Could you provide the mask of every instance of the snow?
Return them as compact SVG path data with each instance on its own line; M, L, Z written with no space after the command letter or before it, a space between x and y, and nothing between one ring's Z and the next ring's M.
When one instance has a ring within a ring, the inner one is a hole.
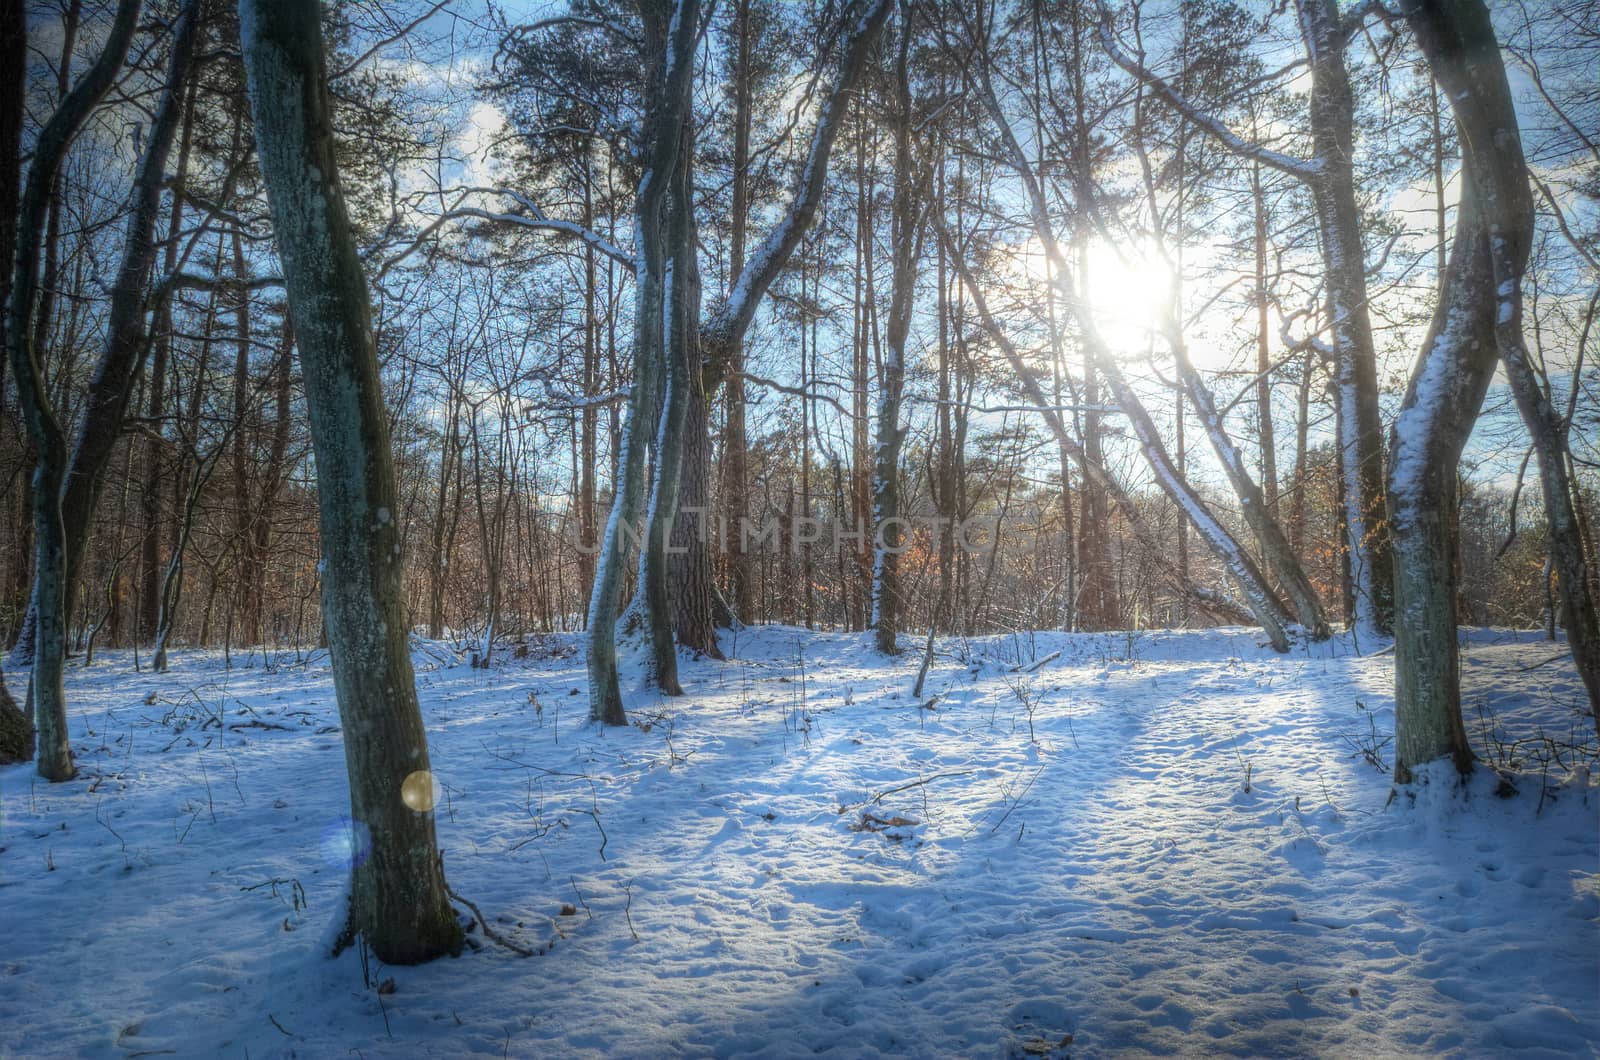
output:
M1480 754L1519 761L1515 796L1496 798L1497 775L1483 768L1466 793L1437 769L1388 806L1387 739L1392 730L1392 659L1337 638L1277 656L1252 629L1133 634L1036 634L938 642L926 709L909 695L919 658L883 659L865 636L760 626L728 637L736 662L683 661L688 697L667 701L640 690L640 659L623 664L633 727L607 730L589 723L579 639L551 636L476 670L445 643L419 642L415 658L438 795L437 824L451 886L478 905L498 932L542 952L524 959L496 945L417 968L373 967L367 987L358 952L326 956L343 891L342 856L353 840L327 653L226 668L219 654L179 652L168 675L134 672L128 653L106 652L68 677L78 781L48 786L23 766L0 769L0 1056L719 1056L1370 1055L1591 1056L1600 1045L1600 793L1591 780L1595 735L1564 647L1521 632L1473 631L1463 653L1468 725Z

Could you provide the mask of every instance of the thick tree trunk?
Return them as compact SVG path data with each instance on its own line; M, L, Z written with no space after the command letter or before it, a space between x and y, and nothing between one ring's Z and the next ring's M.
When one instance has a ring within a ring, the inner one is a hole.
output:
M683 475L685 427L692 390L699 389L702 381L693 377L700 362L694 317L699 287L691 176L693 129L686 105L679 116L680 140L666 205L666 252L663 283L665 386L655 448L655 474L646 529L646 550L642 573L642 586L651 646L653 678L664 695L679 696L684 692L678 679L675 631L677 611L672 602L672 562L668 551L679 516L679 493Z
M716 589L712 558L718 527L713 518L710 495L710 437L706 394L698 384L698 373L691 373L683 431L684 457L679 495L679 516L673 523L672 544L673 588L677 642L683 647L719 659L724 657L718 642L717 627L732 625L733 618Z
M339 185L319 4L316 0L242 0L241 35L262 170L299 341L317 470L323 573L323 607L343 727L352 806L350 916L346 937L360 933L380 960L393 964L417 963L460 950L463 935L449 903L435 833L426 735L416 696L401 588L402 563L395 477L380 386L368 291Z
M1497 352L1508 339L1520 343L1521 277L1531 246L1533 214L1512 98L1487 8L1478 0L1417 0L1406 16L1436 79L1453 105L1463 151L1463 188L1443 293L1393 431L1388 497L1395 544L1396 780L1407 783L1417 766L1448 756L1464 772L1472 762L1461 717L1456 621L1457 543L1454 523L1457 464L1493 374Z

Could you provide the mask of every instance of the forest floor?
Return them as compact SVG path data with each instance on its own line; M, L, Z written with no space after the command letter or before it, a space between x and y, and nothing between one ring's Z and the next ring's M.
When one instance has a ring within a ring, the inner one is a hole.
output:
M738 660L685 662L685 698L632 695L628 730L588 725L580 641L557 636L477 670L447 644L420 644L415 658L438 790L438 829L451 884L531 958L470 933L481 949L414 969L327 955L342 903L348 789L326 653L301 660L180 651L168 675L135 672L131 654L108 652L68 676L79 780L49 786L22 765L0 771L0 1056L760 1056L1463 1055L1595 1056L1600 1039L1600 807L1594 730L1562 647L1523 632L1473 631L1462 665L1473 744L1513 779L1514 795L1486 768L1462 791L1445 772L1391 805L1392 655L1355 653L1348 637L1274 656L1248 631L1002 637L941 643L922 699L911 696L920 651L886 662L861 637L765 626L729 640Z

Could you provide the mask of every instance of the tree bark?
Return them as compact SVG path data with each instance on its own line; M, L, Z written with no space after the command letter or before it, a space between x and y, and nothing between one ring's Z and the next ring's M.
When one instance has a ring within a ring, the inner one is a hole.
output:
M1457 463L1493 375L1497 352L1510 331L1521 332L1520 279L1531 247L1533 214L1514 106L1488 11L1479 0L1417 0L1405 15L1453 111L1461 138L1463 188L1443 293L1392 433L1388 491L1395 546L1396 781L1409 782L1418 766L1448 756L1463 773L1472 763L1461 716L1456 618L1457 540L1455 522Z
M748 507L748 451L743 343L729 351L723 454L723 525L733 529L727 544L729 582L733 609L739 621L754 621L754 575L740 529ZM736 278L744 271L749 211L749 145L752 117L752 86L750 0L735 0L734 112L733 173L729 275ZM709 424L690 425L691 467L697 475L707 469L695 465L703 448L709 462ZM690 637L685 643L706 640L694 626L699 615L689 615L690 622L679 626ZM705 505L706 498L691 485L685 496L688 503ZM701 592L698 582L691 582L689 592ZM691 406L691 420L697 411L706 420L705 412ZM707 436L702 442L698 430L704 430ZM712 630L711 647L715 647L715 636Z
M912 152L912 103L907 64L912 21L910 4L902 4L894 68L894 193L891 241L893 270L877 416L873 488L874 563L872 589L872 624L876 649L884 654L898 654L897 636L901 623L899 553L902 547L902 524L898 483L900 453L907 429L899 421L906 366L906 355L924 220L925 174L918 171Z
M1268 227L1266 203L1260 163L1252 163L1251 170L1254 233L1255 305L1257 316L1257 365L1256 396L1261 484L1267 515L1280 524L1277 460L1272 397L1271 333L1269 327L1269 296L1267 270Z
M462 932L448 901L442 863L435 840L426 734L415 691L404 610L396 483L382 398L368 292L339 181L319 5L315 0L243 0L240 6L242 42L261 165L299 342L317 468L324 613L344 733L351 797L351 888L347 939L359 932L380 960L393 964L417 963L461 950Z
M39 296L38 257L46 215L60 169L74 136L112 85L129 49L141 5L139 0L120 0L100 56L45 123L37 138L19 216L6 343L25 424L38 455L33 485L35 547L32 706L38 731L38 774L52 781L70 780L76 773L67 732L66 704L63 686L67 614L66 531L62 520L61 493L67 469L66 438L43 385L34 316Z
M663 296L666 333L663 339L666 387L655 449L656 466L648 521L643 583L656 685L667 696L683 694L677 673L676 632L684 610L673 602L673 571L687 573L681 561L698 543L690 539L677 563L669 552L675 539L682 540L680 497L686 459L686 430L691 402L699 406L698 417L704 417L703 381L698 376L698 305L699 289L696 230L693 209L692 162L694 135L692 116L686 102L678 116L680 141L666 206L666 253ZM690 614L696 634L705 633L711 614ZM709 575L709 564L701 563L696 572ZM704 481L698 468L690 477ZM696 498L695 507L704 508L703 498ZM709 557L708 541L702 551ZM703 600L704 585L697 595Z
M594 719L610 725L627 725L616 664L616 624L626 560L625 529L637 525L645 487L645 459L651 428L657 426L666 352L664 328L667 202L682 143L699 6L698 0L640 0L647 27L647 113L640 153L643 167L634 205L636 253L633 359L634 377L621 439L611 512L601 546L589 610L590 715Z
M0 5L0 101L0 263L14 262L17 233L17 214L21 193L21 143L26 104L27 35L23 4L17 0ZM32 721L18 706L5 687L4 676L0 672L0 765L32 761L35 739ZM0 306L9 298L12 282L11 273L0 267ZM0 347L8 347L9 322L0 317ZM3 392L8 358L0 358L0 392ZM12 561L22 567L20 554Z
M1336 0L1297 0L1302 34L1311 63L1310 121L1317 172L1308 183L1315 205L1322 244L1336 369L1335 393L1341 428L1341 471L1345 485L1345 522L1348 528L1356 625L1365 630L1390 628L1392 616L1392 562L1385 519L1382 436L1377 397L1376 356L1371 327L1360 216L1354 181L1354 103L1345 60L1346 29L1342 26Z

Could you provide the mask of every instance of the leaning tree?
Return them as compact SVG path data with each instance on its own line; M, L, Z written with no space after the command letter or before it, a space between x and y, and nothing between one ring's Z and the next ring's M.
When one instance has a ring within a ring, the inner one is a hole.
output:
M316 464L322 556L322 602L343 729L352 808L350 906L343 942L360 933L380 961L415 964L461 950L462 932L449 904L434 828L428 749L410 661L402 578L398 495L380 384L369 294L340 181L318 0L241 0L241 37L260 160L299 347Z

